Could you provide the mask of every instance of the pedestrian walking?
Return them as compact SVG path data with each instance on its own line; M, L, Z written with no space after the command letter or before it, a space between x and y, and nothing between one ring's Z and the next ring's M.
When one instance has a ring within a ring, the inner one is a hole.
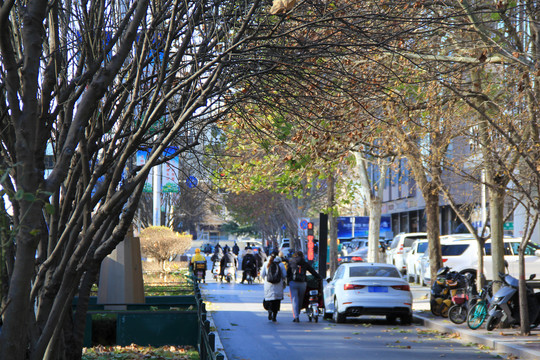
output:
M272 254L262 268L261 275L264 280L264 299L263 304L268 313L268 319L274 322L278 321L276 318L280 308L280 304L284 297L285 282L287 273L280 257L276 254Z
M239 255L240 251L238 244L235 242L232 249L233 253L237 256Z
M323 279L304 258L302 251L298 251L293 254L288 263L287 276L290 291L293 313L293 322L299 322L299 316L307 285L307 270L318 279Z

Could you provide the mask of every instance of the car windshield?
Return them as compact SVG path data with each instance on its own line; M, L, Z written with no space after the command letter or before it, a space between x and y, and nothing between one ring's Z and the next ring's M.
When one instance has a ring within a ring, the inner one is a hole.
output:
M356 277L391 277L400 278L400 275L396 268L385 266L357 266L355 267L350 267L350 271L349 275L351 278Z
M425 253L425 251L426 251L428 247L428 243L427 242L423 242L418 244L417 253Z
M462 254L469 246L468 244L453 244L451 245L442 245L441 249L442 255L443 256L458 256Z
M407 237L404 239L404 243L403 246L406 247L411 247L413 243L417 240L422 240L426 239L426 236L416 236L412 237Z

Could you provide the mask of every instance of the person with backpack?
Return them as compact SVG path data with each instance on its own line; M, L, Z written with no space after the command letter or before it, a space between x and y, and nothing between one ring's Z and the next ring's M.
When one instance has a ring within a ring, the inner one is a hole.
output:
M222 282L224 275L225 277L225 269L229 267L229 263L230 265L230 270L233 274L236 274L236 269L238 268L238 261L236 256L231 252L230 252L228 248L224 248L224 252L220 262L220 278ZM234 277L234 279L236 279L236 275Z
M299 322L299 316L307 285L307 273L308 271L319 280L323 279L304 258L302 251L296 251L289 260L289 265L287 271L287 278L290 291L293 314L293 322Z
M277 314L280 309L280 304L284 297L285 280L287 274L280 257L275 253L269 257L267 262L262 267L261 275L264 280L264 299L263 304L268 313L268 320L275 322L277 321Z
M246 282L247 276L250 272L252 276L252 280L256 278L258 273L258 265L256 257L251 249L248 249L242 260L242 271L243 269L242 279L240 283L243 284L245 280Z

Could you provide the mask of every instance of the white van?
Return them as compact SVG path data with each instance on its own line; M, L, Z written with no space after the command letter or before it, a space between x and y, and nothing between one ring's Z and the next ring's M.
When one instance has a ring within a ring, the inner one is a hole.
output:
M471 272L476 273L478 265L478 243L476 239L472 238L447 238L441 237L441 246L443 265L451 268L452 270L460 272ZM519 264L518 247L520 246L521 238L504 238L504 257L508 264L508 270L511 275L517 277L519 273ZM540 275L540 247L532 243L528 243L525 252L525 265L526 279L532 274ZM494 280L492 268L491 243L489 239L485 244L484 271L487 280ZM429 261L429 255L427 252L421 259L421 275L424 282L429 283L430 276Z

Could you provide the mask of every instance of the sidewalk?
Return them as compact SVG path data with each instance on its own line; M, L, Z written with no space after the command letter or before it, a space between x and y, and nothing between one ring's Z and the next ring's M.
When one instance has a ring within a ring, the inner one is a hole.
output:
M510 354L515 356L520 359L540 359L540 329L533 329L530 336L520 336L518 328L510 329L496 329L490 332L485 329L485 324L480 328L476 330L471 330L466 323L458 325L445 318L434 316L429 309L429 301L425 302L417 302L414 306L414 314L415 322L419 322L426 327L441 332L453 334L458 334L460 339L466 343L475 343L489 347L500 353Z

